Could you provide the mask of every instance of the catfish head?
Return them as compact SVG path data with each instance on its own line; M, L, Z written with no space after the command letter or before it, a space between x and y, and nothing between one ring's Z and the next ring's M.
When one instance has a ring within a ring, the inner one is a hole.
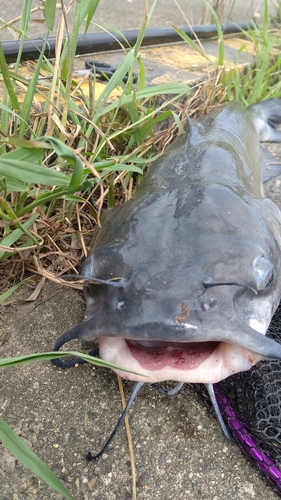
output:
M134 375L125 371L116 370L123 378L150 383L168 380L183 382L215 383L235 373L247 370L260 360L271 358L281 359L281 346L264 335L281 298L281 213L276 205L263 196L260 142L261 129L274 132L274 140L280 140L276 126L281 120L281 104L279 100L271 100L248 109L236 103L230 104L196 123L189 120L189 134L177 140L165 155L151 167L132 199L121 207L105 215L101 229L96 230L90 254L82 266L80 274L85 281L84 288L87 305L85 321L66 334L68 339L78 337L88 341L97 340L102 359L143 375Z

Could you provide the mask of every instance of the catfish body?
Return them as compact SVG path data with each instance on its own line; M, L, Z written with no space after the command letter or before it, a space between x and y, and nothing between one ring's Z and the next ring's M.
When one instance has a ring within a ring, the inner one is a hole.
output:
M124 378L149 382L165 380L211 383L216 382L234 373L248 369L260 359L271 358L281 359L281 346L264 335L281 298L281 213L277 206L263 196L260 139L279 140L281 135L275 128L281 121L281 101L272 100L247 108L234 102L196 122L190 121L187 135L175 141L169 151L153 164L131 200L117 210L113 217L105 217L102 229L96 231L90 255L82 265L81 276L97 282L85 284L84 288L87 304L86 321L75 329L75 335L86 340L98 340L101 358L146 376L140 376L118 371Z

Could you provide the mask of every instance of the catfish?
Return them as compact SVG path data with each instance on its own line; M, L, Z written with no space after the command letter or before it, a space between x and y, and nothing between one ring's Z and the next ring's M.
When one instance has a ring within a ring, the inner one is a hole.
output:
M171 146L150 168L131 199L122 206L104 213L101 229L96 228L88 258L82 264L80 275L85 281L84 290L87 307L84 321L58 339L54 350L58 350L66 341L76 338L98 342L100 358L124 368L114 370L125 379L149 383L171 380L180 383L204 383L209 387L235 373L248 370L259 361L265 359L281 359L281 345L265 335L281 297L281 212L275 204L264 196L263 182L281 173L279 164L263 153L260 142L281 141L281 132L277 130L281 120L281 100L271 99L246 108L238 102L231 102L196 121L188 118L188 132L173 142Z

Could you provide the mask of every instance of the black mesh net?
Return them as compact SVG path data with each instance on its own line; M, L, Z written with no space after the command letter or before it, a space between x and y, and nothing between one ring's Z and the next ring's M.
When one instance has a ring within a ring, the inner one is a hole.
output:
M268 453L277 465L281 466L281 361L272 360L260 362L250 370L230 377L222 382L221 385L231 404L256 440L262 450ZM270 325L267 335L281 344L281 306L279 305Z

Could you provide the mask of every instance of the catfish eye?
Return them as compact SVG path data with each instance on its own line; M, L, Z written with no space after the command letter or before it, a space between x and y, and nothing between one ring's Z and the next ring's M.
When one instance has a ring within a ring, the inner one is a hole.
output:
M275 275L273 264L268 260L264 257L260 257L255 261L254 266L254 267L256 286L256 290L259 291L263 290L269 287L272 283L274 279L274 275Z

